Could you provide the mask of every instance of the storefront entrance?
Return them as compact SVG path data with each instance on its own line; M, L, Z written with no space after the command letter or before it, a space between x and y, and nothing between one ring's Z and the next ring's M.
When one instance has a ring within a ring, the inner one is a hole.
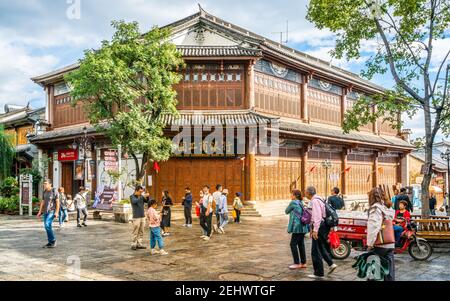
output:
M242 161L234 158L230 159L223 159L201 158L196 159L186 158L174 158L161 164L159 174L153 175L153 195L159 202L163 190L168 190L172 197L174 203L180 204L185 193L184 190L187 186L191 188L193 195L194 201L198 201L200 191L205 184L211 186L211 192L215 191L216 184L221 184L230 191L228 199L230 204L233 200L236 192L242 192L243 188L242 173Z
M72 195L73 198L74 196L73 175L73 162L64 162L60 165L62 166L61 177L61 184L65 189L66 194L68 195Z

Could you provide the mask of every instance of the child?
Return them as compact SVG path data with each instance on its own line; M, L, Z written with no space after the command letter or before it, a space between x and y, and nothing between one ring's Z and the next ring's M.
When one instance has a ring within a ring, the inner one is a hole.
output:
M161 220L160 215L156 212L157 205L157 201L152 199L149 203L149 208L147 212L147 217L150 229L150 239L151 255L159 254L162 255L169 255L164 249L164 244L163 239L161 233ZM158 252L155 248L157 242L160 250Z
M239 198L243 196L242 195L239 191L237 194L236 192L236 196L233 203L233 207L235 211L236 214L235 223L241 223L240 220L241 208L242 210L243 206L241 199Z

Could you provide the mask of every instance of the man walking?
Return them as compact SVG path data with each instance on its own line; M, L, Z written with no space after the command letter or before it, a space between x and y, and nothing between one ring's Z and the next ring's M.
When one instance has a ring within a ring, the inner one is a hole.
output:
M312 260L313 262L314 274L308 276L309 278L318 279L324 279L324 270L323 261L324 259L330 268L328 274L331 274L337 267L337 265L333 263L330 252L330 248L328 242L328 235L330 230L326 225L324 221L326 217L326 211L325 202L322 198L318 196L314 187L308 187L305 194L310 201L312 209L311 228L312 243L311 252Z
M430 193L429 203L429 207L431 215L436 215L436 207L437 201L434 193Z
M204 235L200 237L206 241L209 241L212 235L212 220L213 210L212 208L213 198L209 191L209 186L205 185L203 189L203 196L202 200L201 209L200 224L205 234L206 235Z
M212 194L213 202L213 207L216 218L216 222L213 227L214 232L217 232L219 227L220 227L220 218L219 207L218 205L220 201L220 199L222 195L223 188L221 184L217 184L216 187L216 191Z
M143 244L143 239L145 223L145 216L144 203L148 204L149 200L148 195L144 195L144 187L139 185L135 187L135 192L130 196L131 208L132 206L133 219L132 223L133 223L132 241L131 250L143 249L147 249Z
M88 215L87 206L87 195L89 191L87 190L82 186L80 187L79 188L79 193L75 196L74 201L77 211L77 227L81 229L82 226L87 227L87 223L86 223ZM82 214L83 216L83 222L81 226L80 222Z
M340 191L339 188L335 187L331 190L331 195L328 199L328 204L329 202L330 206L334 208L334 210L338 210L345 209L345 204L343 199L339 195Z
M41 200L40 207L39 211L37 216L39 220L43 214L44 227L47 233L48 243L43 248L55 248L57 244L57 241L54 234L52 226L53 220L58 218L59 214L60 207L59 196L58 192L52 186L51 180L47 179L44 183L44 188L43 199Z
M184 208L185 224L182 226L185 227L192 228L192 204L193 200L191 191L189 187L188 186L185 190L185 196L183 199L182 206L183 204Z

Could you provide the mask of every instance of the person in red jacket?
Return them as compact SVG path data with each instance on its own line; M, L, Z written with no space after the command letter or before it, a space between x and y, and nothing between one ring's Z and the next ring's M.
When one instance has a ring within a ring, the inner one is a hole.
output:
M397 210L395 215L394 222L394 232L395 234L396 246L400 246L401 234L407 229L407 225L408 225L411 219L411 215L409 211L407 210L406 209L408 204L405 200L400 200L398 206L399 206L399 210Z

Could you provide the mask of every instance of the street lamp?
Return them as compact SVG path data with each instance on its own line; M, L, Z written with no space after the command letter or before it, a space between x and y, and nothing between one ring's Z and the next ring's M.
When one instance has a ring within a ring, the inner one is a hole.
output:
M332 166L332 164L330 160L326 160L322 162L322 167L325 168L326 175L325 180L325 200L327 199L328 187L328 171Z
M87 151L91 152L93 148L94 139L93 138L88 136L88 131L86 125L83 129L83 136L82 136L78 138L74 139L72 146L74 150L79 150L79 154L80 153L84 154L82 158L80 158L83 162L83 170L85 181L87 180L86 169L87 171L86 167Z
M449 205L450 191L450 148L447 148L445 152L441 153L441 158L445 161L447 161L447 192L448 190L447 199L447 206Z

